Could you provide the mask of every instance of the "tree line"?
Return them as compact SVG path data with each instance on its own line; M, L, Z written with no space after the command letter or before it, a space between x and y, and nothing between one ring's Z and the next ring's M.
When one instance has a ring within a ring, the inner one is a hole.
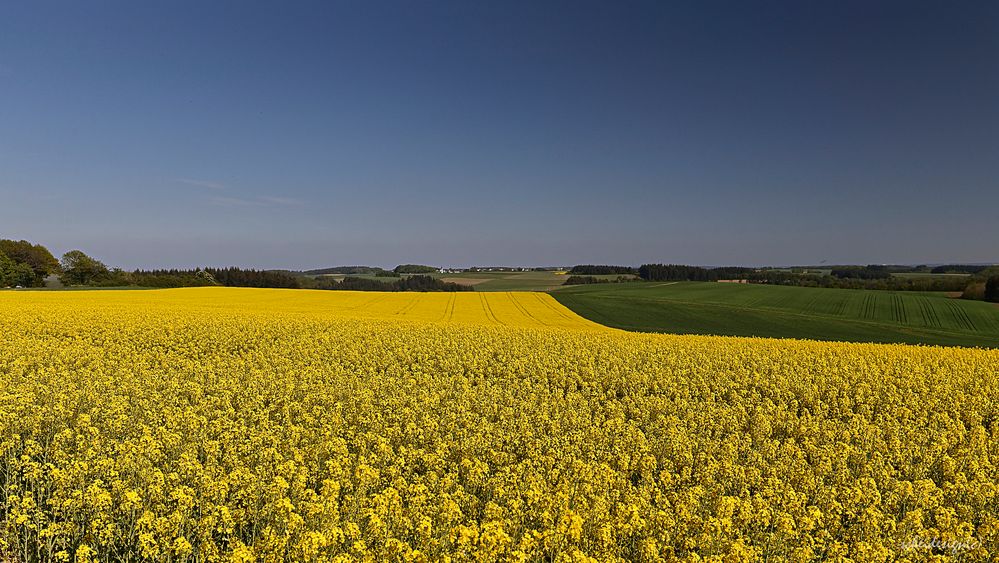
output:
M390 281L385 281L349 276L340 280L330 277L310 277L282 271L229 268L209 268L190 270L162 270L122 272L120 277L108 281L105 285L133 285L145 287L192 287L214 285L235 287L336 290L375 291L472 291L473 287L448 282L426 275L414 275Z
M745 267L727 267L707 268L695 266L672 264L644 264L639 267L638 276L647 281L714 281L732 279L745 279L758 271L754 269Z
M594 276L580 275L568 275L562 285L581 285L607 283L623 283L635 281L635 278L618 275L615 279L599 278Z
M471 291L472 287L418 274L436 272L437 268L430 266L403 264L390 271L379 268L352 266L321 270L325 273L349 273L393 277L403 274L417 274L390 281L384 281L348 276L339 281L329 277L312 277L289 271L244 269L235 267L219 268L136 270L129 272L110 267L79 250L70 250L58 261L45 246L24 240L0 239L0 287L42 287L49 276L57 275L62 283L69 286L123 287L128 286L163 288L219 285L237 287L379 291ZM637 269L627 266L597 265L577 265L572 268L565 284L603 283L599 275L620 275L616 281L626 281L625 275L636 273L644 281L694 281L743 280L752 283L834 288L906 291L940 291L961 292L964 298L999 302L999 266L946 265L932 269L937 273L970 273L972 277L895 277L890 274L898 268L878 265L833 267L829 274L735 267L709 268L676 264L643 264ZM929 271L926 266L918 266L920 272Z
M473 291L472 286L448 282L431 276L418 274L405 277L392 281L381 281L372 279L353 277L348 276L339 281L328 278L313 281L315 289L366 291L408 291L431 292L450 292Z
M830 275L837 278L851 278L868 280L877 279L887 279L893 276L886 266L874 265L863 266L849 267L831 269Z
M130 286L163 288L213 286L298 289L302 287L300 280L305 278L281 271L246 269L235 267L215 268L138 270L124 271L120 269L109 270L104 264L78 251L72 251L64 256L60 278L63 284L71 286L118 287Z
M775 283L785 285L846 289L857 289L903 291L961 292L968 283L966 279L961 277L951 278L937 278L915 277L909 278L892 276L875 278L849 277L839 277L831 275L792 275L782 276L780 271L762 276L763 282L751 279L749 283Z
M932 291L963 292L965 298L999 301L999 296L988 293L988 281L993 277L999 277L999 267L983 268L974 267L979 272L970 279L962 277L935 278L929 277L894 277L888 267L876 265L835 267L829 274L797 273L772 269L759 269L740 267L728 267L710 268L673 264L644 264L638 268L638 276L645 281L714 281L732 279L745 280L749 283L831 288L903 291ZM959 269L952 266L947 266L953 270Z
M944 265L933 267L930 271L930 273L939 274L950 274L955 273L972 274L978 274L989 268L991 266L981 265L965 265L958 264L954 265Z
M636 274L634 267L624 266L600 265L575 265L567 272L571 275L583 275L588 276L601 275Z
M22 240L18 241L2 239L0 243L0 287L43 287L48 277L55 274L65 286L168 288L210 286L377 291L471 291L472 287L443 281L428 275L414 275L388 282L347 276L341 281L326 277L315 278L281 270L259 270L234 267L216 268L137 270L131 271L113 268L79 250L68 251L58 261L45 246ZM350 271L395 276L393 272L379 268L347 267ZM403 265L396 269L410 270L416 268L411 265ZM433 267L423 266L421 268L437 271Z
M395 267L393 272L397 274L420 274L433 273L437 272L439 268L431 266L412 264L403 264Z

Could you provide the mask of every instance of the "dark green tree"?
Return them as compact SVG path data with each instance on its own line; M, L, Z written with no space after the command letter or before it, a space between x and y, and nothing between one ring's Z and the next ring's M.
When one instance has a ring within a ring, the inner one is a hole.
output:
M985 288L985 300L991 302L999 303L999 276L992 276L986 281Z
M104 264L79 250L72 250L63 255L61 264L62 272L59 279L66 285L92 285L107 280L110 276L110 272Z
M59 263L53 255L43 246L39 244L33 244L24 240L19 241L0 239L0 251L12 260L18 263L25 264L33 271L33 278L31 283L25 285L39 286L43 285L45 277L59 271Z
M588 265L575 265L568 273L572 275L591 276L596 275L635 274L635 269L629 266L597 265Z
M26 264L17 262L7 257L4 253L0 252L0 288L6 287L29 286L33 284L35 276L31 268Z
M412 264L403 264L396 266L392 271L397 274L421 274L438 272L439 268L431 266Z

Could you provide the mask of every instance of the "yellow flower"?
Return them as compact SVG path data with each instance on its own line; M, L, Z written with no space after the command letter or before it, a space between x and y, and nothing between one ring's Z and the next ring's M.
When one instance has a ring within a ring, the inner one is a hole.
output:
M43 553L58 561L148 560L265 561L743 561L878 560L926 558L918 542L951 542L961 560L989 560L988 542L999 535L992 436L999 385L999 350L626 333L584 321L542 293L401 294L205 288L159 291L0 292L0 467L5 479L5 517L0 519L0 553Z

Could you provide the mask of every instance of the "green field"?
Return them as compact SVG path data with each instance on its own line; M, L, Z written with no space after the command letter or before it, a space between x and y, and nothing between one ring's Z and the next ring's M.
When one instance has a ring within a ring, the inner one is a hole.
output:
M466 283L472 285L476 291L546 291L556 288L565 281L566 276L550 271L506 272L497 272L467 272L448 274L436 274L434 275L448 281L459 283Z
M557 300L582 316L605 325L634 331L798 338L829 340L999 347L999 306L983 302L954 299L942 293L899 292L697 282L635 282L631 283L563 287L551 293Z

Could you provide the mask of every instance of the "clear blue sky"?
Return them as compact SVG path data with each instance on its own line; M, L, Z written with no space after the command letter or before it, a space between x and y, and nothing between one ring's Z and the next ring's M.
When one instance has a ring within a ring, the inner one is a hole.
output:
M784 2L76 2L9 2L0 7L0 237L41 241L58 254L77 247L117 267L224 265L293 268L410 262L449 265L681 262L693 265L999 261L999 2Z

